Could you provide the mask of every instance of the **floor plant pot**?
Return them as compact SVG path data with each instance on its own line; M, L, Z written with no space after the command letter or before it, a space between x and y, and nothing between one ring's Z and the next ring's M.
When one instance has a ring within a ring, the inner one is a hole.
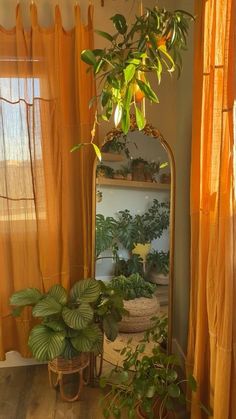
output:
M56 358L53 360L48 362L48 368L49 380L51 387L55 388L59 387L62 400L72 402L78 400L84 384L88 384L87 379L85 379L85 372L89 367L89 354L82 353L77 356L72 358L71 360L60 357ZM77 374L78 376L78 383L77 390L75 395L71 396L65 394L63 378L64 378L64 375L68 375ZM86 375L89 376L89 374Z
M129 315L123 316L122 320L119 324L119 331L125 333L131 333L142 332L148 329L152 326L151 318L155 316L159 313L160 309L160 305L155 295L151 298L146 298L144 297L136 298L132 300L124 301L124 308L129 311Z
M158 273L157 271L153 269L148 272L148 279L149 281L158 285L168 285L169 283L169 275L166 275Z

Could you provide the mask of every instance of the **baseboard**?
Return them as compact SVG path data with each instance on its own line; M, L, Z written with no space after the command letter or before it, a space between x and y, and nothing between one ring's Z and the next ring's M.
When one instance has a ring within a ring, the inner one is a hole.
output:
M6 360L4 361L0 361L0 368L11 367L18 367L23 366L36 365L41 364L41 363L32 358L23 358L18 352L14 351L9 351L11 352L6 353Z

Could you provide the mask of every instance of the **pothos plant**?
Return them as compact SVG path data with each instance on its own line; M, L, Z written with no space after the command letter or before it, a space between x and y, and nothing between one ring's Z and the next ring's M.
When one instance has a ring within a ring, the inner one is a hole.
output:
M109 42L108 46L103 49L87 49L81 52L81 59L90 66L97 82L98 90L97 95L90 100L89 107L96 106L95 118L91 141L87 143L80 143L71 150L77 150L83 146L92 144L99 159L101 159L101 152L94 143L96 124L101 120L109 121L114 114L115 126L121 125L122 132L128 133L130 126L130 113L134 111L138 129L142 130L146 123L145 116L139 104L145 97L148 101L155 103L159 102L155 89L149 82L149 73L156 75L158 86L162 82L162 75L166 72L171 75L176 72L180 75L182 67L182 52L187 49L187 39L190 23L195 18L185 10L176 10L172 12L156 6L152 9L147 9L143 15L137 16L132 24L128 24L124 15L116 13L111 19L115 27L115 33L110 33L98 30L97 33Z

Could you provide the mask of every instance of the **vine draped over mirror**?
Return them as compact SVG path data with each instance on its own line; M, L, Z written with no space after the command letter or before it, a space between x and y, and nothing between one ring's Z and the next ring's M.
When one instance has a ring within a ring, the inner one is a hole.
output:
M236 231L235 227L236 201L234 179L235 164L234 157L235 141L233 133L234 79L234 57L235 53L234 36L235 25L234 20L233 0L210 1L200 0L196 2L197 30L195 44L194 106L193 123L192 167L191 186L191 230L192 234L191 251L191 259L192 271L188 358L189 363L193 368L193 373L199 384L197 393L192 398L212 407L215 419L234 419L236 408L235 390L236 386L236 313L235 309L236 263ZM192 419L208 418L201 410L198 403L193 403L191 413Z
M27 339L31 314L26 313L23 318L15 320L10 316L9 297L13 292L26 287L34 287L46 290L55 283L61 282L64 287L68 288L71 282L90 275L91 259L91 208L92 168L94 157L92 150L88 147L79 154L69 153L75 143L89 140L94 115L88 107L89 100L94 94L94 83L90 74L86 73L86 65L81 62L80 54L83 49L93 47L92 8L88 9L88 25L84 26L81 21L79 6L75 7L75 28L67 32L63 29L59 7L55 8L55 26L49 29L41 28L37 22L37 10L35 5L31 5L31 31L25 31L22 24L20 8L16 9L16 28L8 31L0 27L0 274L1 278L0 291L0 359L3 360L6 352L13 349L19 350L23 356L28 356Z

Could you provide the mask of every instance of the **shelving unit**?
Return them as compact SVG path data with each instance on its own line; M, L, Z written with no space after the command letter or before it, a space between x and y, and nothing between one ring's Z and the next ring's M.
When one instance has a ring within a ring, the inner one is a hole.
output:
M170 184L164 184L152 182L146 182L136 181L121 179L116 179L101 177L100 177L96 179L96 184L102 186L123 187L140 189L165 190L170 190Z
M102 152L102 161L113 162L119 162L124 161L124 156L120 154L116 153L114 153Z

